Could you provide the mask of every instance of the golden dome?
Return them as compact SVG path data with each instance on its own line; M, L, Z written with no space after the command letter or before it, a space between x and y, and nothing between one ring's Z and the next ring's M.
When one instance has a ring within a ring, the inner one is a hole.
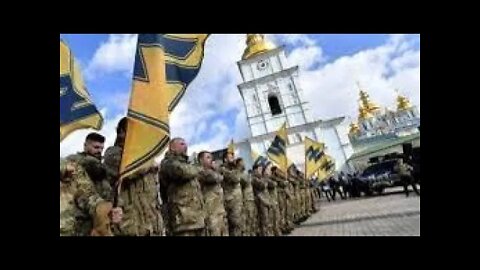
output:
M405 96L399 95L397 98L397 110L400 111L406 110L412 107L409 100Z
M275 49L275 45L265 39L263 34L247 34L247 39L246 41L247 47L244 52L242 58L244 60L250 58L255 55L269 51L273 49Z
M372 115L369 110L361 105L359 107L359 114L358 119L359 121L367 119L372 117Z
M362 104L363 107L370 113L374 112L378 112L380 109L380 107L374 103L369 100L369 96L365 91L361 90L360 91L360 100Z

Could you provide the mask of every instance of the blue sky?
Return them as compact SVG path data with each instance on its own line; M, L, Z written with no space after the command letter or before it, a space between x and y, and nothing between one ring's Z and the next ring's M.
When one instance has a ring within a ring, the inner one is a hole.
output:
M298 64L301 70L300 77L301 84L310 103L320 105L312 107L315 118L327 118L342 115L356 117L358 93L355 81L360 81L362 87L366 87L372 99L381 105L395 107L393 88L400 88L401 92L409 96L414 104L419 105L420 35L358 34L300 34L290 35L270 34L266 37L277 45L285 45L288 61L293 65ZM245 35L213 35L208 39L206 47L205 61L200 73L171 117L172 135L184 136L193 148L206 148L214 150L222 146L232 138L238 140L249 136L243 105L236 86L241 80L236 64L245 48ZM106 122L102 131L107 137L107 145L113 142L115 123L126 111L131 83L131 72L136 39L135 35L83 34L60 34L61 38L69 45L82 69L85 81L94 102L104 115ZM81 150L81 143L87 131L75 132L61 144L61 156ZM208 96L203 90L208 89Z

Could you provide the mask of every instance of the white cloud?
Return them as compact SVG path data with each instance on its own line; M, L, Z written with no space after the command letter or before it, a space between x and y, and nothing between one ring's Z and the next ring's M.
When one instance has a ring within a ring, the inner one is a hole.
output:
M291 51L287 56L289 62L299 66L300 70L307 70L314 66L314 65L325 61L322 48L319 46L315 46L315 42L312 38L305 34L271 34L265 36L270 40L277 46L285 45L289 45L295 47L295 50Z
M245 35L240 35L229 34L225 35L213 35L207 40L205 56L202 68L196 79L190 86L184 97L172 114L170 120L172 135L183 137L189 142L195 144L201 143L207 140L223 147L233 134L226 136L214 136L219 142L209 139L201 138L201 135L205 129L213 129L214 117L224 118L229 111L243 111L243 102L236 86L241 80L236 62L239 61L245 47ZM234 133L233 128L229 132Z
M420 99L420 69L419 64L420 52L411 48L412 42L408 41L404 35L394 35L382 46L362 51L350 56L344 56L314 70L303 70L300 74L300 82L315 118L325 119L344 115L355 119L358 115L358 89L356 81L368 92L372 101L383 107L396 108L396 94L393 89L398 88L411 99L413 104L419 105ZM301 48L293 50L291 54L295 54L297 50L304 50Z
M198 153L203 150L214 151L226 147L227 143L230 139L230 135L231 133L230 128L221 120L213 122L210 126L213 132L214 136L205 140L200 143L195 144L190 146L188 150L188 154L190 155L193 153Z
M233 138L235 140L241 140L247 138L251 136L250 131L248 125L245 109L244 107L241 107L241 109L237 114L235 120L235 132Z
M299 66L301 71L308 70L314 66L315 64L320 63L324 61L322 49L320 47L313 46L309 47L304 47L293 50L288 56L287 58L290 63L294 63Z
M401 71L405 69L410 69L416 67L420 65L420 51L409 50L405 52L401 55L402 56L397 57L391 61L390 66L394 69L398 71Z
M413 42L407 35L392 35L385 44L376 48L361 51L353 55L338 58L329 63L325 63L325 56L321 47L316 45L308 35L267 35L276 45L291 44L297 46L286 56L292 65L300 65L300 83L315 118L325 119L343 115L355 119L358 114L358 94L357 81L366 89L373 101L380 105L396 108L396 95L393 89L397 88L411 99L412 103L419 106L420 102L420 52L412 47ZM215 150L226 147L232 137L237 141L248 137L249 133L244 106L236 85L240 83L241 79L237 64L245 48L245 35L227 35L212 35L207 42L204 62L198 76L190 86L184 97L170 117L172 137L184 137L190 145L189 153L206 149ZM99 69L105 72L120 71L129 71L133 65L133 52L119 58L111 56L123 51L128 51L135 46L129 43L136 40L131 36L120 36L112 35L107 43L101 45L90 65L90 69ZM86 131L80 131L67 138L61 145L61 154L72 149L81 150ZM108 140L113 141L115 137L114 129L121 115L107 122L104 129ZM233 115L234 125L227 125L226 114ZM205 139L202 135L206 130L211 135ZM101 56L101 50L110 56Z
M208 140L208 144L203 143L203 145L215 145L222 147L231 138L233 130L229 131L218 126L222 123L227 127L221 116L216 123L213 118L218 118L222 114L233 111L243 111L243 104L236 85L241 80L236 63L242 54L245 46L245 35L211 35L206 44L206 55L200 72L173 113L170 118L172 137L183 137L190 143L197 144ZM88 69L89 73L114 72L130 72L133 66L136 35L111 35L106 43L101 44L90 64ZM61 146L61 152L71 152L72 145L81 145L75 149L81 148L84 137L89 131L80 131L71 135ZM129 94L110 97L107 106L123 107L128 101ZM202 138L201 134L206 130L213 130L213 138Z
M137 34L111 34L106 42L102 43L95 53L86 70L85 75L88 79L92 79L96 77L100 74L106 74L116 72L124 72L127 76L131 76L134 61L137 38Z

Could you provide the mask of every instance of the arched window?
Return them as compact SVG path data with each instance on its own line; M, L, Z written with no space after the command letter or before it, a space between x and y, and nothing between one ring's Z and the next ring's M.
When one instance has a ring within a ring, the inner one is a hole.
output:
M277 115L282 113L282 110L280 106L279 101L277 97L277 96L272 94L268 96L268 101L272 115Z

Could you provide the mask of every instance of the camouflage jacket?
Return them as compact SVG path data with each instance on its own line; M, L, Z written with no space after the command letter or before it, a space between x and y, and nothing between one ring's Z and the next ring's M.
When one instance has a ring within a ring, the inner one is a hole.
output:
M280 194L284 194L289 198L291 197L291 193L289 189L289 183L284 177L277 175L271 178L277 183L277 192Z
M288 179L287 183L286 181L286 186L285 190L287 197L287 199L293 199L294 193L294 183L293 178L289 176Z
M97 191L105 200L109 201L113 201L113 190L109 178L107 178L107 171L105 165L101 163L101 161L94 157L82 152L67 157L67 160L75 162L81 165L87 173L89 177L94 184Z
M205 218L203 198L200 184L198 180L200 168L188 163L188 157L167 152L161 163L160 176L165 184L167 189L167 202L169 211L169 221L171 229L175 232L179 232L204 228L205 226Z
M252 184L256 200L260 205L269 207L273 205L270 198L270 195L267 188L268 184L267 179L260 176L256 174L254 174L252 178Z
M254 194L252 185L251 181L251 176L247 174L241 172L240 177L244 202L253 201L254 201Z
M223 180L223 176L219 173L213 170L209 169L201 169L199 176L199 181L202 187L202 192L204 200L204 204L207 215L222 215L226 213L224 205L224 195L223 190L221 184Z
M298 180L297 182L297 178L294 176L290 176L288 179L294 188L298 188L300 184Z
M278 203L278 189L277 187L278 185L274 179L275 179L275 176L271 175L273 176L271 176L267 178L268 188L270 195L271 198L273 203L276 204Z
M220 167L220 171L224 178L224 182L223 185L225 189L229 190L229 191L234 189L240 187L240 179L238 171L230 166L225 164Z
M60 236L84 236L89 235L93 227L93 222L92 218L95 213L97 205L104 200L100 197L88 175L82 167L76 164L75 170L71 176L65 178L66 161L61 159L60 164Z
M243 201L242 191L240 181L240 176L239 171L227 165L223 165L220 169L221 172L224 178L223 186L224 190L225 200L227 202L229 202L233 200L239 201Z
M306 187L305 183L302 178L298 177L296 177L296 182L298 182L298 187L301 189L305 189Z
M114 226L113 230L116 235L141 236L148 235L164 235L164 222L161 213L161 201L159 197L159 189L158 170L156 165L148 168L140 170L124 179L123 179L117 202L123 209L124 213L122 221L120 224ZM104 163L108 173L114 181L111 181L112 186L116 186L116 182L118 178L122 152L123 149L116 145L108 148L105 152Z
M268 184L267 186L269 190L276 190L277 188L277 184L275 180L272 180L276 177L273 176L271 176L265 179L267 179L267 184Z
M271 180L272 180L277 183L277 188L279 191L285 189L287 185L287 180L283 177L279 175L272 175Z

